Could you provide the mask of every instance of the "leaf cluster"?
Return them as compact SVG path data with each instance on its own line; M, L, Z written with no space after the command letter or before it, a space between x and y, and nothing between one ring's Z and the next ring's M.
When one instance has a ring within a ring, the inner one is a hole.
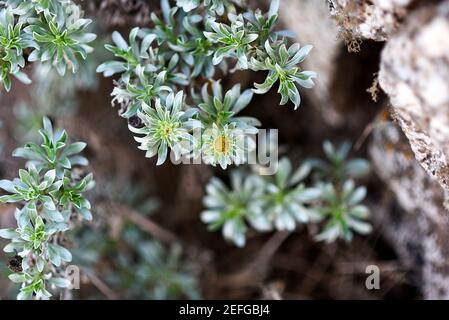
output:
M32 82L23 71L26 65L26 61L31 62L39 61L53 66L62 77L68 69L75 73L79 69L79 60L85 60L92 49L88 44L95 39L96 35L87 31L92 20L82 18L80 7L70 0L7 0L5 8L0 9L0 67L1 81L7 92L11 90L11 75L26 84Z
M175 7L170 7L169 0L161 0L161 15L152 12L152 27L132 29L127 40L118 31L112 34L113 43L105 46L117 59L101 64L96 70L106 76L120 75L112 94L114 104L120 105L120 114L130 120L132 132L148 135L143 138L136 138L148 157L158 155L158 165L165 161L168 150L173 150L176 159L185 154L195 157L200 155L207 164L220 165L224 170L228 165L244 163L246 159L243 155L255 145L250 135L257 133L258 120L253 118L235 117L252 101L253 93L264 94L278 82L278 91L281 95L281 105L291 101L297 109L300 103L299 86L309 88L313 86L314 72L301 70L300 65L313 47L295 44L287 49L288 38L292 33L277 30L279 0L272 0L269 12L265 13L245 9L242 3L228 0L178 0ZM237 70L267 71L267 80L261 84L255 84L255 88L242 91L239 84L224 92L219 81L228 74ZM175 122L178 133L181 128L192 134L192 128L186 129L186 120L203 131L187 149L184 140L192 140L184 133L185 139L174 133L169 141L158 134L161 128L173 127ZM178 110L192 117L181 121L171 118L165 122L149 121L148 114L171 112L170 105L174 97L183 98Z
M47 300L51 295L50 291L52 287L66 288L71 284L65 277L63 268L64 264L71 261L73 255L60 242L64 234L72 228L74 215L86 220L92 219L90 202L84 197L84 193L95 185L91 174L81 176L74 171L75 166L87 166L87 160L78 154L87 146L84 142L67 143L68 136L64 130L54 130L49 119L43 118L43 129L39 132L42 138L42 144L29 143L14 151L14 156L23 158L27 160L27 169L19 170L19 177L11 181L7 180L0 180L0 188L8 193L0 197L0 203L17 203L15 214L18 228L0 229L0 236L11 241L4 249L5 252L17 255L21 260L20 272L13 273L8 277L14 282L22 284L18 299L30 299L34 297Z
M369 216L369 209L361 203L366 195L366 188L362 186L356 186L353 178L360 178L369 174L369 163L362 159L347 159L350 144L345 143L339 148L335 148L330 142L326 141L323 146L329 161L312 159L304 161L302 165L294 171L290 160L285 157L279 161L278 170L274 176L260 176L254 173L238 170L231 172L230 187L214 176L206 188L206 194L203 201L205 208L201 215L202 221L208 224L211 231L221 230L225 239L240 247L245 245L248 226L259 232L265 232L275 230L292 232L296 229L298 224L306 224L313 223L323 225L323 230L315 236L315 240L331 242L338 239L351 240L354 232L361 234L368 234L371 230L371 226L365 221ZM333 172L339 172L344 167L343 174L334 179Z

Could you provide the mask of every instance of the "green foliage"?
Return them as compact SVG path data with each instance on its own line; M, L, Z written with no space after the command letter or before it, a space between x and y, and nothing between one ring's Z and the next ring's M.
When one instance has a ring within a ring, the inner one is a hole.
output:
M197 280L191 266L182 257L181 247L175 245L168 248L155 240L150 239L134 225L127 223L120 230L120 239L111 236L107 226L103 226L96 232L92 232L92 229L87 229L77 234L77 241L82 246L82 250L75 250L74 259L78 264L86 266L90 272L94 272L102 276L109 286L116 289L117 293L125 299L178 299L182 298L199 299ZM108 261L108 269L103 269L92 264L98 261ZM85 259L91 259L90 263Z
M369 209L361 203L365 197L367 192L366 188L362 186L356 187L353 179L359 179L368 175L370 171L370 164L364 159L359 158L349 159L349 153L351 149L351 144L346 142L337 147L327 140L323 144L323 149L327 160L315 159L311 159L306 162L314 168L315 174L315 180L322 191L322 203L319 209L320 216L326 221L323 231L315 237L317 240L331 242L338 238L344 239L347 241L351 241L354 231L360 234L367 234L371 232L371 226L364 221L369 217Z
M314 72L308 71L302 71L296 66L304 60L312 48L312 46L305 46L300 48L299 44L295 44L287 49L285 41L280 41L273 47L267 39L265 46L265 52L259 51L257 56L262 56L268 55L265 60L252 58L251 63L252 68L256 71L261 70L265 70L269 71L268 77L263 84L255 84L256 89L255 92L259 94L263 94L269 91L275 83L279 81L279 87L278 91L281 95L281 105L286 104L290 99L294 104L297 109L300 104L300 95L296 84L306 88L312 88L314 84L312 79L317 76Z
M250 90L241 91L240 84L236 84L228 91L223 94L223 89L219 81L213 82L210 87L209 84L202 85L201 94L194 93L192 97L195 105L200 109L199 118L200 122L208 127L215 125L219 126L232 124L236 127L247 131L254 134L258 132L256 127L261 125L259 121L255 118L247 117L237 117L235 116L248 106L253 97L253 92Z
M71 284L64 277L63 264L72 260L71 252L58 243L63 233L71 229L73 223L72 216L76 213L81 218L91 221L90 204L83 194L94 186L91 174L81 177L71 171L75 165L86 165L88 160L78 155L87 145L81 142L67 144L67 133L63 130L53 130L51 122L44 117L44 128L40 132L42 139L42 145L31 143L13 152L15 156L27 159L27 170L19 170L19 178L12 180L0 180L0 189L4 190L9 194L0 196L0 203L20 203L15 213L17 229L0 229L0 236L12 241L4 248L4 252L17 254L22 261L20 272L13 273L9 277L11 281L22 284L18 299L31 299L33 296L38 299L46 299L51 297L50 289L56 287L65 288Z
M256 126L261 125L257 119L236 116L249 105L254 93L265 93L278 81L282 104L292 101L297 109L300 102L300 95L297 86L312 87L315 73L301 70L299 65L311 50L311 46L300 47L297 43L286 49L287 37L291 33L275 30L278 19L279 0L273 0L269 12L262 15L261 10L253 11L244 9L242 4L226 0L178 0L175 7L170 7L168 0L161 0L161 17L152 12L153 28L132 28L127 41L117 31L112 34L113 45L104 46L117 58L100 65L96 70L107 76L120 75L112 94L114 104L120 105L120 114L130 120L131 128L136 126L135 116L156 108L156 102L160 109L169 109L165 104L168 96L182 92L186 98L180 107L180 111L192 114L192 119L204 133L196 137L190 148L192 158L202 156L204 161L214 166L218 164L224 169L229 165L243 163L246 159L241 155L246 148L241 149L241 141L252 140L250 135L258 132ZM256 84L256 88L240 92L241 86L237 85L224 94L219 79L213 79L217 76L223 77L237 70L269 71L267 79L263 85ZM146 122L143 126L151 125L146 130L137 126L140 132L150 132L154 130L153 122ZM178 158L181 146L167 144ZM150 147L152 151L147 153L147 158L156 155L156 148ZM204 79L209 79L212 85L204 84ZM229 70L229 63L234 64L233 70ZM157 162L163 164L164 155ZM166 154L163 146L161 154Z
M199 297L197 286L197 282L190 267L182 258L182 254L181 247L175 245L168 249L164 248L159 242L150 240L142 241L138 234L132 232L132 230L126 230L125 235L127 243L138 241L139 246L134 254L138 257L139 263L135 264L133 257L131 255L121 260L117 261L118 265L127 277L123 276L118 279L111 277L110 282L118 281L119 287L127 289L130 285L133 286L133 294L135 298L159 299L174 299L184 297L190 299L198 299Z
M184 99L182 90L175 97L172 92L165 100L165 107L162 107L160 99L156 99L155 109L151 108L145 103L142 104L142 111L138 111L138 116L144 126L138 129L130 125L129 128L132 132L145 135L144 137L137 137L134 139L142 145L138 148L147 151L146 156L151 157L158 154L158 164L164 163L167 157L168 149L171 148L177 160L184 154L189 152L190 146L194 141L193 136L189 133L189 129L192 125L192 118L198 110L192 108L188 111L181 111Z
M65 170L69 170L76 165L86 166L88 163L87 159L79 155L78 155L87 145L83 142L78 142L68 145L67 144L68 137L65 130L53 130L53 126L48 118L44 118L43 123L43 129L38 131L42 138L42 144L40 145L33 143L27 143L24 147L16 149L13 153L13 156L27 159L29 164L34 165L38 171L45 170L50 170L54 169L58 178L62 179L66 172Z
M214 177L206 187L207 194L203 200L206 210L202 212L201 217L202 221L209 224L209 230L214 231L218 230L222 228L224 238L240 247L244 246L246 241L245 234L247 231L246 221L258 231L267 231L271 229L269 219L262 213L262 197L264 186L263 180L258 177L253 175L247 176L240 171L233 171L231 174L231 188L229 188L219 179Z
M25 83L31 83L25 73L18 71L25 66L25 61L23 54L24 49L31 47L37 47L37 45L28 34L24 33L22 23L15 23L15 19L11 10L1 9L0 12L0 57L1 79L6 90L9 91L11 87L11 79L10 75L14 75L20 80Z
M85 59L92 49L88 44L96 38L95 34L86 32L91 20L83 19L79 6L72 1L48 0L29 0L25 1L10 0L6 2L6 8L0 9L0 58L1 80L5 89L9 91L11 87L11 74L22 82L27 84L31 82L27 75L20 70L25 67L26 59L30 62L38 61L45 62L55 67L60 75L64 75L68 67L74 73L78 71L80 59Z
M327 160L317 159L309 159L308 163L314 167L317 178L327 177L329 179L333 182L341 182L347 179L357 179L366 176L370 170L370 164L364 159L357 158L348 160L349 153L352 145L346 142L336 148L331 142L325 141L323 144L323 148Z
M15 138L21 142L25 142L29 141L34 142L38 141L40 137L38 131L41 126L42 119L46 114L58 119L63 119L71 116L76 112L79 105L79 91L92 91L98 88L98 78L95 70L99 60L101 59L102 50L95 50L83 63L79 65L79 70L76 74L69 73L64 76L64 82L61 78L56 69L49 64L43 63L38 63L33 66L32 71L33 84L30 88L30 93L28 98L16 102L13 107L13 111L16 119L14 129Z
M111 214L109 210L103 211L97 208L96 223L92 226L86 226L77 230L73 236L77 241L79 247L72 250L74 263L83 267L83 272L97 275L111 287L121 299L178 299L183 298L196 299L200 297L197 278L197 266L191 263L185 256L178 245L164 245L154 239L145 232L139 229L140 226L128 221L125 216ZM145 185L141 185L127 179L112 179L104 183L102 190L96 190L101 198L111 199L130 210L134 210L143 216L153 215L158 207L157 200L147 197ZM88 298L99 298L87 290L79 294L89 294ZM123 192L125 188L127 192Z
M225 10L232 12L236 10L235 4L241 5L241 1L237 0L203 0L205 1L197 0L177 0L177 6L183 8L184 12L189 12L197 8L202 4L203 4L208 14L222 16L225 12Z
M306 187L304 181L309 175L311 168L308 164L303 164L294 172L292 172L292 166L289 158L284 158L280 160L278 170L273 177L267 179L265 194L263 198L264 202L264 212L267 212L274 225L277 230L287 230L292 231L296 228L296 223L306 223L317 219L317 214L313 206L321 196L321 189L314 187Z
M218 47L215 51L212 62L215 66L222 62L224 58L233 58L237 59L237 68L243 70L248 69L248 58L247 56L248 52L251 48L251 44L257 40L259 36L258 34L248 32L245 27L245 23L242 15L240 15L235 17L231 16L232 18L230 25L222 23L218 23L214 21L210 21L209 26L213 31L203 33L212 44L216 44Z
M364 221L369 217L369 209L361 203L365 197L367 192L365 187L355 187L354 180L347 180L339 189L332 184L326 184L321 187L322 193L322 204L319 208L320 215L327 220L323 231L316 236L316 240L330 242L335 241L338 237L347 241L351 241L353 236L353 231L362 234L367 234L371 232L371 225Z
M336 150L330 142L324 142L325 150L330 159L336 160L337 154L339 160L328 164L320 160L307 160L294 172L290 161L287 157L280 160L276 174L272 176L260 176L256 174L240 170L231 172L231 184L229 189L220 179L214 177L206 187L206 195L203 200L205 208L201 215L202 220L209 225L209 229L213 231L222 229L224 238L240 247L245 245L248 224L256 230L262 232L274 230L285 231L294 231L298 224L316 223L325 225L323 231L316 235L315 240L331 242L339 238L348 241L352 240L353 232L361 234L367 234L371 232L371 226L365 221L369 216L369 209L361 203L366 195L366 187L356 187L354 181L350 178L361 177L369 172L369 165L367 161L362 159L348 160L347 157L350 147L347 143ZM341 168L346 168L336 181L331 173ZM323 174L323 168L327 168L327 175ZM329 154L330 149L335 152Z

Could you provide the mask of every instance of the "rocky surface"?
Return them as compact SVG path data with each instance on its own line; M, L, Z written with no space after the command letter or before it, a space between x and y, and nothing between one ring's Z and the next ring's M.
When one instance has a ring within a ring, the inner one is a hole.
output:
M428 173L437 180L445 190L449 190L449 61L449 1L387 0L328 0L330 10L339 27L341 36L348 42L356 42L348 46L357 46L358 39L369 39L379 41L387 41L381 57L379 84L389 97L393 107L392 114L398 122L409 140L413 151L417 159Z
M407 8L414 0L327 0L331 13L336 20L339 26L341 34L346 38L365 39L369 39L377 41L383 41L399 27L401 21L407 13Z
M379 79L382 89L389 95L394 115L409 140L415 156L429 174L435 178L445 190L449 190L449 69L449 1L445 1L437 6L425 7L412 14L404 25L387 43L382 54Z
M424 298L449 298L449 270L447 261L449 237L449 214L443 204L445 200L444 194L449 190L449 1L389 0L328 0L330 11L339 27L340 35L347 43L355 42L355 49L359 40L386 41L380 60L379 84L388 96L391 114L398 125L385 121L380 121L375 128L369 150L375 171L389 188L388 196L395 199L400 207L396 210L387 210L381 205L373 217L400 258L401 262L406 269L419 275L415 285L421 289Z
M449 240L449 214L443 206L444 198L444 192L440 187L423 169L415 160L405 137L398 126L388 121L383 121L377 124L369 149L372 162L376 172L389 188L391 192L386 194L393 194L401 208L389 211L375 210L373 218L382 229L384 235L395 249L407 273L416 273L419 277L412 280L416 286L420 287L424 298L429 299L449 299L449 271L447 259L449 252L447 244Z

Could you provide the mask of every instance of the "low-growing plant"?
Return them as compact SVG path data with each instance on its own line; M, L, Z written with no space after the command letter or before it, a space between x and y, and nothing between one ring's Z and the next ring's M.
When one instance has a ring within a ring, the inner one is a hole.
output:
M336 183L343 182L347 179L359 179L365 177L370 171L370 165L368 161L362 158L348 159L349 153L351 149L351 144L347 142L342 143L339 147L335 147L330 141L325 141L323 144L323 148L325 155L325 159L312 158L307 160L307 163L311 165L314 169L315 180L324 178Z
M371 232L371 225L365 221L369 216L369 209L361 203L366 194L366 188L362 186L356 187L354 181L350 178L360 178L369 172L369 163L363 159L347 159L351 144L345 143L337 149L327 140L324 144L324 150L330 161L329 163L321 160L307 160L293 172L291 161L287 157L280 160L278 170L274 176L260 176L255 173L238 169L231 173L231 183L230 188L218 178L214 177L206 187L206 194L203 200L205 208L201 215L202 221L208 224L211 231L222 229L224 238L240 247L245 246L248 224L257 231L264 232L275 230L284 231L294 231L298 224L305 224L309 223L324 224L324 230L315 236L315 240L331 242L339 238L348 241L352 240L353 232L361 234L367 234Z
M262 209L263 180L259 177L254 175L246 175L240 171L233 171L230 176L231 182L231 187L229 188L219 179L214 177L206 187L207 194L203 200L206 210L201 213L201 220L209 225L209 230L214 231L221 229L225 239L231 241L239 247L244 247L246 240L247 222L255 229L259 231L267 231L271 230L271 225L269 219L263 214Z
M54 119L63 119L74 115L77 111L80 104L79 91L95 91L98 87L98 77L95 70L99 60L102 59L101 54L102 50L95 50L79 67L77 73L67 73L62 80L56 69L49 64L43 63L38 63L33 66L31 74L34 82L29 89L29 96L19 100L13 105L13 110L16 120L14 128L14 134L17 140L21 142L31 141L36 142L39 138L38 130L41 126L42 118L47 115L51 115Z
M96 35L87 31L91 20L82 18L82 12L79 6L72 1L49 0L7 0L5 7L0 9L0 61L1 81L7 92L11 89L11 76L15 77L20 81L27 84L31 82L28 76L22 71L25 67L26 61L31 62L39 61L54 66L61 76L65 74L67 69L75 73L79 67L79 61L85 59L92 49L88 44L95 39Z
M77 230L72 235L78 246L72 250L73 256L73 262L82 267L85 274L93 274L99 277L123 299L178 299L182 298L195 299L200 297L197 275L198 267L186 258L182 249L179 244L163 244L141 229L140 225L129 220L125 214L121 215L113 214L108 209L102 210L100 205L96 211L96 219L94 225L87 225ZM151 217L159 207L159 201L154 198L149 198L147 194L147 186L125 179L112 179L102 184L102 188L96 188L97 197L114 200L114 204L119 204L128 210L132 210L144 217ZM98 298L98 295L89 293L89 289L81 293L86 298ZM125 194L122 189L128 190Z
M112 43L104 46L115 58L98 66L95 70L107 77L115 76L112 103L128 122L128 127L146 158L157 157L156 165L163 165L172 152L175 161L200 159L206 164L226 169L230 166L246 164L250 153L257 150L255 138L262 124L258 119L241 115L255 96L277 88L281 105L292 104L295 110L301 105L300 88L313 88L316 72L301 69L301 65L313 47L309 45L302 46L291 41L292 32L278 29L279 0L272 0L268 12L248 9L243 0L161 0L160 9L151 14L151 26L132 29L126 39L117 31L112 33ZM7 92L11 90L11 75L26 84L32 82L24 71L28 62L40 62L33 68L37 86L33 87L35 113L23 106L17 113L21 121L15 129L31 140L12 154L28 161L15 180L0 180L0 203L16 203L16 228L0 229L0 236L10 241L3 250L11 255L9 280L21 285L18 299L47 299L71 286L65 267L72 261L72 253L67 248L68 234L82 220L92 220L91 203L83 196L94 184L93 177L80 168L88 165L87 159L80 155L87 145L82 142L69 143L65 130L54 130L51 121L44 116L40 145L28 134L42 114L60 115L76 103L74 88L95 88L96 78L91 74L95 59L86 60L96 35L87 31L92 20L84 19L79 5L71 0L0 0L0 80ZM323 144L325 158L306 159L295 169L287 156L281 159L274 174L262 176L256 173L256 166L230 171L229 184L214 176L210 181L203 199L204 209L200 217L211 231L221 231L225 240L239 247L246 246L248 232L296 231L300 226L316 225L315 241L351 241L355 233L364 235L371 232L368 207L362 204L368 190L363 186L357 186L355 181L367 175L371 167L365 159L350 159L351 144L345 143L338 147L327 141ZM105 284L122 289L123 297L157 299L196 298L200 296L194 270L178 245L163 245L142 231L124 212L117 216L100 217L95 230L81 227L76 234L78 247L73 249L75 258L87 275L102 272ZM112 206L125 203L144 215L153 211L153 202L128 198L138 194L131 183L116 192ZM239 83L224 87L228 74L243 71L262 72L266 78L247 89ZM277 144L269 146L271 152L278 152ZM66 75L67 69L78 74L71 77Z
M315 174L314 178L316 183L322 191L322 200L319 212L322 218L327 221L323 231L314 238L330 242L340 238L350 242L354 231L360 234L367 234L371 232L371 226L364 221L369 217L369 209L360 203L365 199L367 191L364 186L355 187L354 179L359 179L368 175L370 171L370 165L368 161L361 158L349 159L349 153L351 149L351 144L347 142L342 143L339 147L334 146L330 141L325 141L322 146L327 160L319 159L310 159L306 161L314 168Z
M372 228L370 224L365 221L369 216L369 210L365 205L361 204L366 195L366 188L362 186L356 187L353 180L348 180L341 186L336 186L331 183L328 183L321 186L322 193L321 198L321 204L318 208L320 215L327 221L323 231L315 237L316 240L330 242L335 241L338 237L347 241L351 241L353 236L353 231L363 235L370 233Z
M147 135L143 138L136 138L148 157L158 156L158 165L164 163L167 151L172 150L177 158L184 154L193 158L202 157L207 164L218 165L225 169L232 164L240 164L246 161L244 154L254 147L250 135L257 133L258 119L237 116L251 101L254 93L260 94L267 93L277 82L282 106L290 100L297 109L301 101L298 86L309 88L313 86L314 72L301 70L300 65L313 47L294 44L289 47L287 38L291 33L277 30L279 0L273 0L268 13L263 14L260 10L253 11L246 8L240 1L218 0L178 0L175 7L170 7L169 0L161 0L161 17L152 12L153 27L132 29L126 41L118 31L112 34L113 45L106 45L106 49L115 56L116 60L105 62L96 69L105 76L120 75L112 93L113 103L120 105L120 114L129 120L131 131ZM241 93L239 84L228 91L222 89L220 81L225 75L237 70L267 71L268 75L265 82ZM174 97L178 98L176 108L181 120L171 112ZM195 124L202 134L191 136L193 128L186 123ZM211 79L211 87L204 81Z
M43 118L43 129L39 132L42 138L42 144L29 143L14 151L14 156L23 158L27 160L26 169L20 169L19 177L11 181L7 180L0 180L0 188L9 193L0 197L0 203L19 203L15 212L17 228L4 229L0 230L0 236L12 241L3 249L6 253L15 254L17 263L13 273L8 276L13 282L22 283L18 299L46 299L50 298L55 288L67 288L72 284L66 277L64 266L73 259L70 251L62 245L64 233L72 229L74 222L73 216L82 219L91 220L90 204L83 194L95 185L91 174L83 175L73 170L77 166L86 166L88 160L78 154L87 146L82 142L68 143L67 133L63 130L54 130L49 119Z
M110 228L104 224L93 232L92 228L86 228L76 235L77 243L83 248L74 252L74 261L85 268L85 272L101 275L104 281L124 299L156 299L161 300L186 298L191 299L196 299L200 297L196 275L190 263L183 258L182 250L179 245L166 246L148 236L135 225L129 222L124 222L116 235L112 235ZM108 261L107 266L95 264L101 261Z

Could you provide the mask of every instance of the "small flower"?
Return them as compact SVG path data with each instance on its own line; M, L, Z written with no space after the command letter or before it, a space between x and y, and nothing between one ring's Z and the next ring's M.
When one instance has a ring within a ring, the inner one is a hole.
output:
M255 142L252 136L258 132L257 128L260 124L257 119L249 117L241 117L235 116L248 106L253 96L252 90L246 90L241 93L240 84L236 85L223 96L223 89L219 81L214 81L211 86L212 94L209 94L209 86L207 83L202 87L201 94L193 93L194 101L200 110L199 119L206 127L201 139L201 144L195 152L196 158L199 151L205 162L214 166L218 163L224 170L229 165L234 164L238 165L245 162L249 153L255 149Z
M202 143L201 150L203 159L205 163L215 166L219 164L224 171L229 165L234 164L239 165L245 162L250 152L254 150L256 146L254 139L243 130L236 128L234 124L227 124L221 128L214 123L212 127L205 130L202 136Z
M184 103L182 90L175 95L170 92L165 101L165 106L162 105L161 100L157 97L154 109L142 102L142 110L137 113L142 122L145 127L139 128L135 128L129 125L129 130L137 134L142 134L146 136L142 137L135 137L135 140L140 143L139 149L146 151L146 157L150 158L158 154L157 166L163 164L166 160L169 148L173 151L176 159L178 159L183 155L189 153L195 144L195 140L189 132L190 128L196 125L201 126L192 117L197 113L197 109L192 108L186 111L181 111Z
M336 189L333 184L324 184L321 186L322 192L322 204L319 209L320 213L324 219L328 220L322 232L315 237L318 241L332 242L339 238L343 239L347 241L351 241L353 236L353 231L363 235L370 233L372 229L371 225L365 221L369 216L369 209L359 203L366 197L366 187L359 187L355 188L355 184L352 180L348 180L343 185L341 190Z
M271 230L271 225L267 218L263 213L260 197L264 189L264 183L259 177L253 176L246 177L242 172L238 171L231 172L231 187L230 189L220 180L214 177L206 187L207 194L203 200L206 210L202 212L201 217L203 222L209 224L209 229L213 231L217 230L221 228L224 238L232 242L239 247L244 247L246 240L247 222L258 231L267 231Z

